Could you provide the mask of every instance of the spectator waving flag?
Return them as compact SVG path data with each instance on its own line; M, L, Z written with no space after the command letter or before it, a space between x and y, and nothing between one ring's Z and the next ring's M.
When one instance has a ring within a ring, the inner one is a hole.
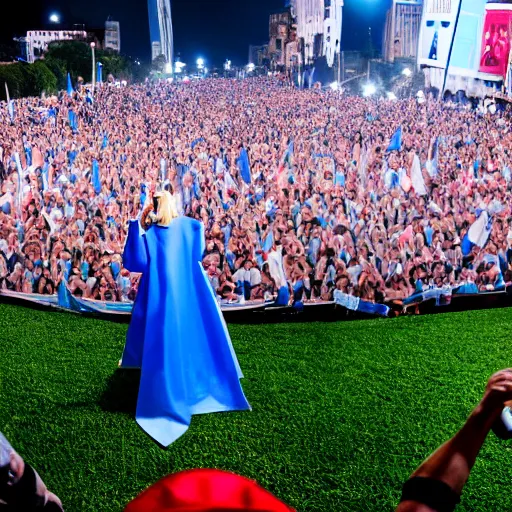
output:
M464 257L465 256L469 255L474 246L482 248L487 244L492 228L492 221L487 211L482 211L480 215L470 228L463 240L461 246Z
M251 176L249 158L246 149L242 147L238 161L238 165L240 172L240 174L245 183L251 184Z
M101 193L101 185L100 174L99 165L96 159L93 160L92 169L92 181L95 193L98 195Z
M396 151L401 151L402 143L402 129L403 128L399 127L394 134L391 139L390 144L387 149L387 152Z

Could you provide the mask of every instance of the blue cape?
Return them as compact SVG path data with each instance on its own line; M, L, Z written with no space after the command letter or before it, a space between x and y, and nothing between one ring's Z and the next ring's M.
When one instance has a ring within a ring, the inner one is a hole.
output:
M143 274L133 312L122 363L123 368L142 368L136 417L138 424L161 445L168 446L186 432L190 424L192 415L233 410L251 410L239 382L242 374L222 314L201 263L204 247L204 228L201 222L185 217L173 220L169 227L154 226L144 233L138 221L131 221L124 256L124 266L131 271Z

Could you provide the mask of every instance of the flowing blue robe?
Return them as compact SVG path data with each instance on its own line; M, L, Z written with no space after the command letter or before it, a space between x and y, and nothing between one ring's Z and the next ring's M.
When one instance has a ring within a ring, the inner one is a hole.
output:
M153 226L145 233L137 220L131 222L124 254L124 265L129 271L143 273L134 307L122 361L123 368L142 368L136 416L137 424L163 446L168 446L187 431L192 415L235 410L251 410L238 379L243 377L221 312L201 263L205 241L203 224L184 216L172 221L169 227Z

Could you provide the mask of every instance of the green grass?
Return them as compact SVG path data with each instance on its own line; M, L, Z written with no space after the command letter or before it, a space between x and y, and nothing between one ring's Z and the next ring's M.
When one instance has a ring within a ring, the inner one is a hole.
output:
M167 450L160 450L137 426L132 415L124 411L133 398L129 387L115 377L127 326L59 313L41 312L0 304L0 428L19 452L38 469L49 488L62 498L67 511L119 511L144 488L169 473L196 467L217 467L251 477L299 511L392 511L399 500L401 485L416 466L440 444L456 432L479 399L489 375L512 364L510 337L512 310L505 310L332 324L288 324L261 326L229 326L233 342L246 377L242 384L254 411L194 417L190 431ZM461 511L512 510L512 446L489 436L463 496Z

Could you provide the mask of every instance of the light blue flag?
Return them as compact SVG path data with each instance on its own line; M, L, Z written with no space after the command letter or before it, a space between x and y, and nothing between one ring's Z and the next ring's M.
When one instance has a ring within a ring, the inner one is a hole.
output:
M67 94L71 97L74 91L74 90L72 85L70 73L68 71L67 78Z
M437 176L439 167L439 137L437 137L435 142L434 144L432 160L431 174L433 178L434 177Z
M250 184L251 182L251 176L249 158L246 149L242 147L238 161L238 165L240 170L240 174L245 183Z
M482 211L477 220L472 224L462 242L461 247L464 256L468 256L475 245L482 248L487 244L492 230L492 220L487 211Z
M15 109L14 100L9 100L8 105L8 113L11 120L11 123L14 123L15 115Z
M289 144L283 158L283 164L285 163L289 167L291 167L292 163L292 159L294 152L294 143L292 139Z
M43 191L49 190L47 189L49 188L48 181L48 174L49 166L48 162L45 161L42 169L42 173Z
M97 65L97 81L98 83L102 83L103 81L102 77L103 65L101 62L98 62Z
M401 151L402 145L402 129L403 128L399 127L394 134L391 139L389 147L387 148L387 152L396 151Z
M73 110L69 110L68 115L69 124L73 131L74 132L76 132L78 123L77 122L77 117L74 111Z
M96 159L94 159L92 165L92 182L96 195L100 195L102 187L101 186L100 174L99 165Z

